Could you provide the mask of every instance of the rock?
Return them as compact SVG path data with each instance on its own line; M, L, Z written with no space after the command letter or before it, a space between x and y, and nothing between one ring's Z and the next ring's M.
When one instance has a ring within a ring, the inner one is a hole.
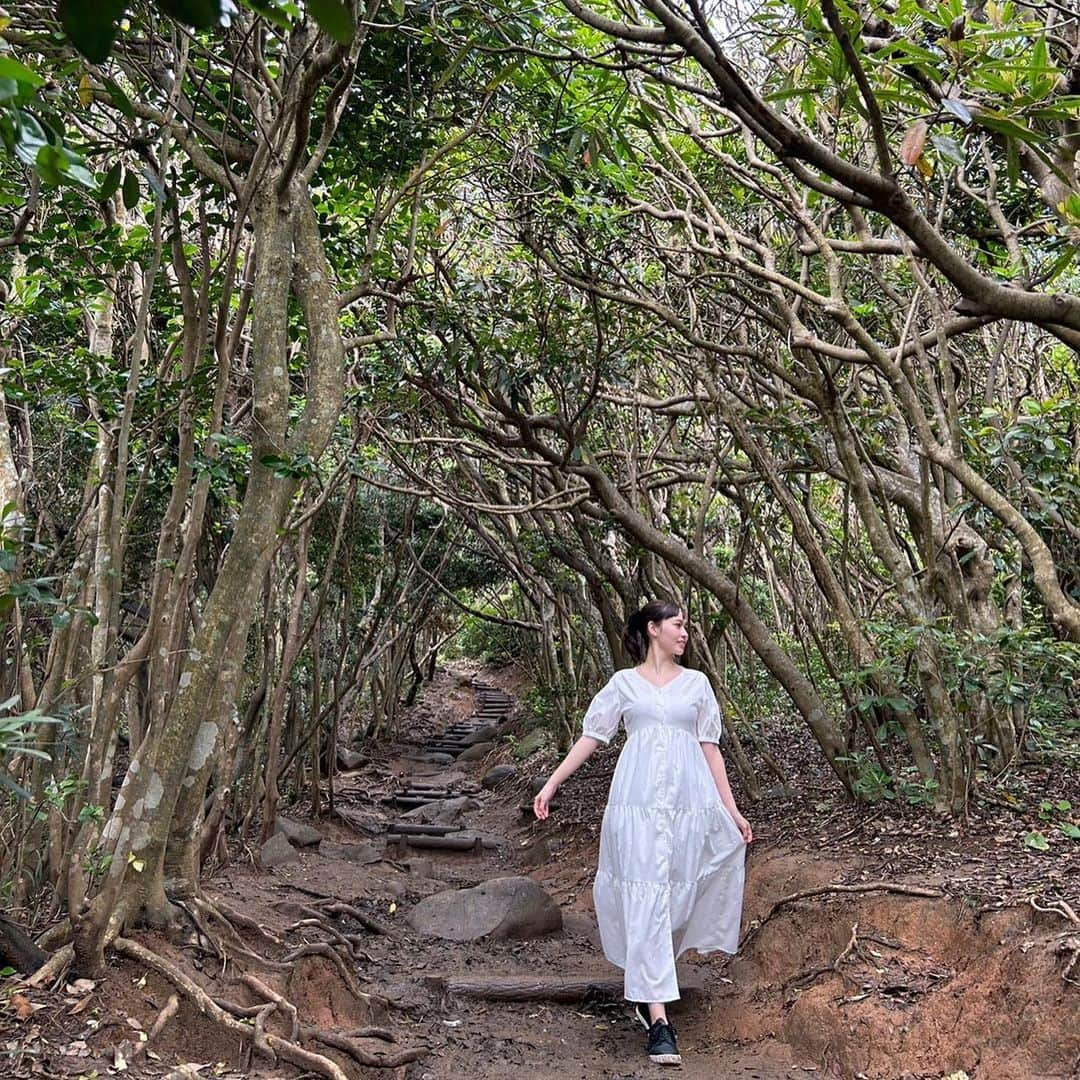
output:
M529 732L518 741L514 747L513 752L514 756L520 760L524 759L544 748L549 744L549 737L547 731L542 728L538 728Z
M562 929L562 913L548 894L532 879L525 877L504 877L490 880L472 888L440 892L417 903L408 914L408 921L415 930L432 936L455 941L472 941L487 937L498 940L513 938L533 938Z
M498 733L498 728L494 725L484 725L471 732L465 737L465 741L471 746L481 743L493 741L496 737Z
M494 767L486 772L481 781L482 788L493 790L501 784L517 775L518 771L515 766L508 764L502 764Z
M299 856L286 836L280 832L276 832L261 846L259 857L260 866L267 868L298 861Z
M419 806L403 815L404 819L413 820L425 824L450 825L457 824L464 813L471 810L479 809L481 804L476 799L466 796L460 796L455 798L439 800Z
M320 853L324 856L358 864L365 865L379 861L382 857L381 851L373 845L364 843L350 844L341 844L327 841L320 846Z
M445 753L429 751L421 751L414 753L405 755L406 759L415 762L432 765L452 765L455 759L453 755Z
M431 858L417 857L412 857L403 862L411 876L426 878L433 878L435 874L434 862Z
M495 743L488 741L474 744L462 752L457 759L460 762L466 762L482 760L489 753L495 749Z
M339 746L337 756L338 764L344 770L354 770L359 768L368 760L365 755Z
M291 844L300 847L318 846L322 840L322 835L318 830L307 824L279 815L275 820L275 833L284 835Z
M531 795L535 797L547 783L548 777L546 776L534 776L530 781L529 786Z

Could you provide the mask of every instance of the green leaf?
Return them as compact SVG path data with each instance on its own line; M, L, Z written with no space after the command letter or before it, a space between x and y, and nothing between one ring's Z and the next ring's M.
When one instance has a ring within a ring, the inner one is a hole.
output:
M64 30L80 53L93 63L102 63L107 59L118 31L118 21L124 13L124 0L101 0L91 5L81 0L59 0L57 14Z
M353 38L355 29L351 10L340 0L308 0L307 9L314 20L330 37L342 44L349 44Z
M122 163L116 162L106 175L101 187L99 197L102 202L108 201L115 193L119 188L122 176Z
M127 95L113 79L109 78L105 78L102 83L109 94L114 106L130 119L135 119L134 109L130 100Z
M1060 831L1068 838L1074 840L1080 840L1080 827L1070 822L1063 822L1058 824Z
M940 102L946 110L959 119L966 125L972 123L972 116L969 110L960 100L953 98L945 98Z
M138 176L130 170L126 170L124 175L122 196L125 208L129 210L134 209L138 204L140 196L140 188Z
M192 27L205 29L219 25L223 14L221 0L157 0L160 8L175 19Z
M279 0L239 0L245 7L257 14L263 16L282 29L289 30L296 15L295 5L291 3L284 3Z
M1026 846L1038 851L1048 851L1050 846L1048 841L1042 833L1037 831L1032 831L1025 834L1023 839Z
M964 165L964 152L955 139L947 135L937 134L932 137L932 142L943 160L957 166Z
M28 67L8 56L0 56L0 78L13 80L18 83L24 83L37 88L44 83L44 78Z

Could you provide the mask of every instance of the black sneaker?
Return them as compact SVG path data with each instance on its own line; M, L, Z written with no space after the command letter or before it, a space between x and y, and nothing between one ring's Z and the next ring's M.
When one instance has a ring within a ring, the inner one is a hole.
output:
M676 1034L674 1029L666 1020L657 1020L650 1026L647 1044L647 1052L651 1062L664 1065L681 1065L681 1056L678 1051L676 1041Z

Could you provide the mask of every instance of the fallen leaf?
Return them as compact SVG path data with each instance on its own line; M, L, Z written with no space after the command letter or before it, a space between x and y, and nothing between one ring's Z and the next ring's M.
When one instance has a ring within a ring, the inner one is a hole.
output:
M32 1016L37 1009L24 994L16 993L11 996L10 1003L12 1008L20 1020L25 1020Z

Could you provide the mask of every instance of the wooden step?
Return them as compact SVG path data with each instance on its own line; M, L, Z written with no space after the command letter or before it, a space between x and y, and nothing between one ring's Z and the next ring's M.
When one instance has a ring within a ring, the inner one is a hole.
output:
M481 837L474 835L465 836L449 835L438 836L428 835L417 835L398 833L388 833L386 837L387 845L396 844L413 848L443 850L480 852L484 845Z
M429 989L454 995L496 1001L546 1001L562 1003L573 1003L595 995L621 1000L624 988L624 977L604 974L553 976L527 974L519 975L471 975L427 976L424 981ZM700 993L703 988L702 978L679 969L679 987L681 992L692 996Z
M406 809L415 809L436 802L443 801L439 798L430 796L416 797L394 796L383 800L384 803L392 804L398 807Z
M443 836L453 833L462 831L463 825L437 825L419 824L411 822L394 822L387 826L388 832L393 834L410 835L420 835Z

